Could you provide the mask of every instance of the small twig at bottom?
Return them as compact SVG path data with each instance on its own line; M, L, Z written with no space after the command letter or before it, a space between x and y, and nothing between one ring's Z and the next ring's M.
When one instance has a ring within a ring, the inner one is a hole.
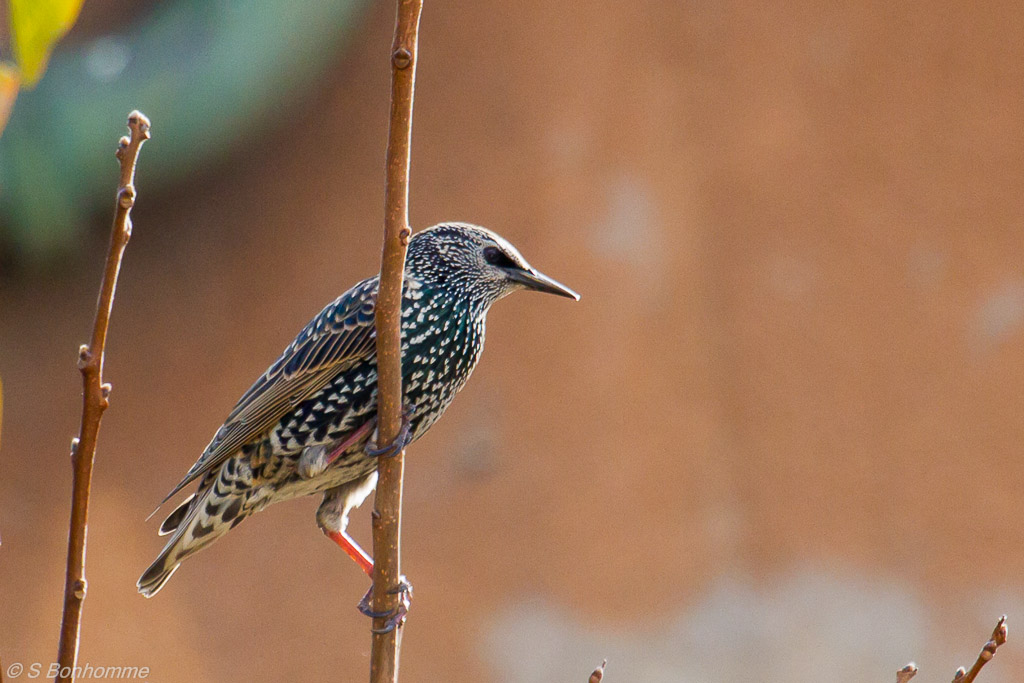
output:
M993 631L990 639L983 647L971 669L967 672L961 666L955 673L952 683L972 683L984 665L992 659L998 648L1006 642L1008 634L1007 618L1004 614L998 621Z
M991 660L995 654L997 649L1006 642L1008 633L1007 618L1004 614L998 621L988 642L984 645L975 662L969 671L960 666L955 673L951 683L973 683L983 666ZM918 667L912 661L897 672L896 677L897 683L908 683L918 672Z
M916 675L918 671L918 668L915 663L911 662L897 672L897 683L906 683Z

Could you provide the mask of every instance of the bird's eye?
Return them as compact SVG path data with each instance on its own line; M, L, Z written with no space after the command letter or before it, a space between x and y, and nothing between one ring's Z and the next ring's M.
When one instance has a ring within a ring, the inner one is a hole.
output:
M492 265L500 267L516 267L516 265L499 247L490 246L485 248L483 252L485 261Z

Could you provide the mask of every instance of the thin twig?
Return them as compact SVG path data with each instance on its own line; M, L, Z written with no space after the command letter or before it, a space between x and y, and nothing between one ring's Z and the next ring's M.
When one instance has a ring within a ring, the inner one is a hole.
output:
M423 0L399 0L391 57L392 71L391 107L386 166L385 231L379 289L375 314L378 373L378 443L391 444L400 432L403 409L402 400L400 332L402 281L407 247L411 234L408 218L408 190L412 113L419 24ZM373 590L373 610L381 613L397 609L399 596L389 592L401 581L400 558L400 533L404 456L402 452L392 457L381 458L378 464L379 475L373 517L373 542L375 563ZM401 625L387 633L373 633L370 678L372 683L397 683L401 629ZM383 629L384 619L374 619L374 629Z
M979 672L994 656L998 648L1006 642L1008 634L1007 618L1004 614L998 621L988 642L984 645L975 662L969 671L965 671L961 666L955 673L952 683L973 683Z
M896 679L897 683L906 683L912 679L918 672L918 668L915 663L911 662L898 671L897 670Z
M973 683L983 666L992 659L997 649L1006 642L1008 633L1007 618L1004 614L998 621L992 633L990 640L985 644L972 668L968 671L961 667L955 672L952 683ZM918 668L912 661L896 673L897 683L908 683L918 672Z
M2 436L3 412L3 387L2 378L0 378L0 436ZM3 675L1 670L0 673L0 683L3 683ZM2 545L2 537L0 537L0 545ZM2 443L2 438L0 438L0 443Z
M137 195L133 184L137 158L143 142L150 137L150 121L138 111L133 111L127 121L132 136L120 138L116 155L120 164L120 178L110 243L99 296L90 344L80 346L77 364L83 378L83 408L79 436L72 441L73 485L64 602L58 655L59 671L55 680L59 682L72 680L77 657L82 609L87 587L84 571L89 499L94 458L101 418L109 403L110 385L103 383L102 374L107 330L119 271L124 251L131 234L130 211Z
M603 679L605 666L607 665L607 659L604 659L599 667L594 670L589 679L588 683L601 683L602 679Z

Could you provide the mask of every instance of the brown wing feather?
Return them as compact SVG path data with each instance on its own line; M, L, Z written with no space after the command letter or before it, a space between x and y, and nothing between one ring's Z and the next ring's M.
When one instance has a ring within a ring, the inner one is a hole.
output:
M217 467L246 444L264 434L296 405L315 394L339 374L354 364L371 356L375 350L374 315L377 281L375 276L360 283L327 306L311 320L273 365L245 392L203 453L184 478L163 500L162 505L191 482Z

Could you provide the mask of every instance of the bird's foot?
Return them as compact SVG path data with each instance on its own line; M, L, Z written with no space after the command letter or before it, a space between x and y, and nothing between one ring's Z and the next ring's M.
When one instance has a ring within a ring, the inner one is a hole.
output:
M408 405L404 407L402 417L402 424L398 434L391 444L379 448L376 442L379 432L375 432L372 440L368 441L364 448L364 452L371 457L393 457L402 451L412 440L412 435L411 418L416 409L416 405Z
M322 444L318 444L304 448L299 458L297 466L297 471L302 478L309 479L317 476L323 472L327 467L329 463L328 459L327 446Z
M344 439L331 445L318 444L304 448L299 458L297 466L297 471L302 478L309 479L320 475L341 455L348 449L361 440L373 429L376 423L376 418L372 418L356 429L351 431Z
M404 623L410 607L413 590L411 585L404 576L400 576L398 585L387 592L391 594L396 594L400 597L398 605L395 609L382 612L372 611L371 604L373 587L371 586L358 604L357 608L363 614L373 619L386 619L384 626L380 629L371 629L374 633L383 634L388 633Z

